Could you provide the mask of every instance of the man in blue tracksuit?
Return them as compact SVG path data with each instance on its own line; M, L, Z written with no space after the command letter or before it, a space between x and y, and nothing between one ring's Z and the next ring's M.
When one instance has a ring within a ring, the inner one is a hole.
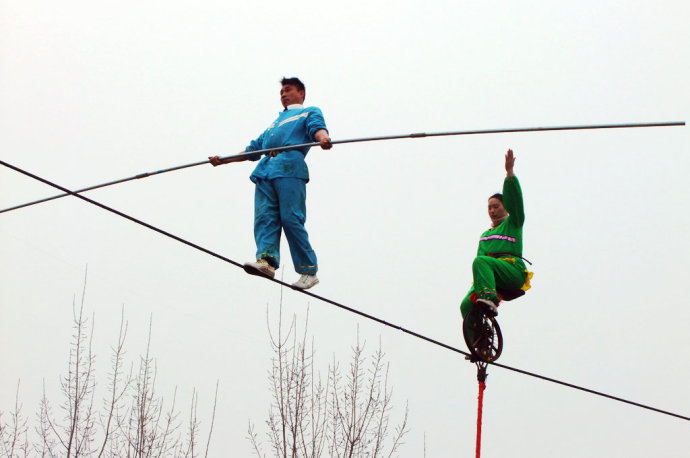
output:
M217 156L209 157L210 162L215 166L225 163L261 159L250 177L255 184L255 199L254 234L257 247L256 262L248 262L243 266L248 273L273 278L280 263L280 244L281 230L285 232L296 272L302 275L292 286L301 289L307 289L319 283L316 273L318 268L316 255L309 242L307 232L304 225L306 220L306 184L309 180L309 174L305 159L309 147L272 151L262 158L260 154L222 160ZM280 96L284 110L266 130L246 147L245 152L290 145L318 142L322 149L330 149L332 145L321 110L316 107L304 107L305 85L297 78L282 78Z

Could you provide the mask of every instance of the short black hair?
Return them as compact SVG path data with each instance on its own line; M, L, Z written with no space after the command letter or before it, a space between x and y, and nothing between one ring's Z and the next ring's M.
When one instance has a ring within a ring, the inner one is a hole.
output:
M491 198L495 198L503 202L503 197L501 193L496 193L489 197L489 201Z
M291 78L283 77L281 81L281 85L291 85L295 86L298 90L307 92L304 85L299 78L295 77L289 77Z

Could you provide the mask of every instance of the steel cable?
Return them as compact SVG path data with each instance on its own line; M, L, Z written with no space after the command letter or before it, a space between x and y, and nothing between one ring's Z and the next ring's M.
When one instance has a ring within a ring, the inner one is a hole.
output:
M71 195L161 234L238 267L243 268L242 264L208 249L173 234L94 200L86 197L43 178L1 160L0 164L17 172L60 190L68 195ZM265 278L271 281L295 290L301 293L363 317L393 328L425 341L462 355L469 356L469 353L452 346L361 311L308 291L294 288L289 284L280 280ZM542 375L498 363L492 361L491 365L543 380L603 397L685 420L690 421L690 417L664 410L597 391Z

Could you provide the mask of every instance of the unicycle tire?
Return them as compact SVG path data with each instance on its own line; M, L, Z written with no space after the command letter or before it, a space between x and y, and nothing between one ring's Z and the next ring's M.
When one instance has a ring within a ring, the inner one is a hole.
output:
M494 317L490 317L475 307L467 315L463 321L463 335L467 346L471 353L472 357L482 362L489 363L497 360L501 354L502 350L502 334L498 323Z

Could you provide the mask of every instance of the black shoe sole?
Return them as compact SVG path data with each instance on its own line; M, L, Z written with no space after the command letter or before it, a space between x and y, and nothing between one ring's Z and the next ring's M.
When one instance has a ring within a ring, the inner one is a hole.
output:
M498 311L494 309L491 308L488 304L481 302L477 302L477 304L480 308L480 309L486 316L494 318L498 316Z
M266 278L273 279L274 277L267 274L263 272L248 264L244 264L243 267L244 271L249 274Z

